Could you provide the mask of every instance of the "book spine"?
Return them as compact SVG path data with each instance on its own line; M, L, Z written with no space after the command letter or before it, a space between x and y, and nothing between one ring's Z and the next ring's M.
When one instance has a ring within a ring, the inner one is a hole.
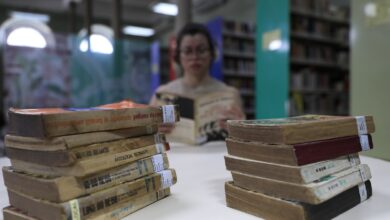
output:
M355 155L350 155L347 157L339 158L332 160L317 163L309 165L302 166L301 170L300 171L304 183L309 183L336 172L344 170L357 165L360 164L360 160L358 154L353 154Z
M322 185L314 189L314 193L317 198L322 201L329 199L346 190L362 183L370 179L371 178L371 174L368 166L366 165L360 165L358 170L352 173L335 179L331 181L329 181Z
M114 205L127 202L131 200L147 194L150 192L155 192L159 190L168 188L173 185L176 181L176 175L174 170L164 170L153 175L145 178L122 184L113 188L98 192L82 198L72 200L66 203L61 204L64 209L68 219L79 219L84 218L94 213L109 209Z

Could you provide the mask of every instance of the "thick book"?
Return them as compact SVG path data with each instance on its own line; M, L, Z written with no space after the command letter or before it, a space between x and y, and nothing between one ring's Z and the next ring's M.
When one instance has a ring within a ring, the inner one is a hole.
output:
M234 184L243 188L254 191L264 193L268 195L285 199L304 202L311 204L319 204L331 198L344 191L370 179L372 177L368 166L364 164L360 164L360 165L332 174L312 183L304 184L299 184L254 176L237 172L232 172Z
M168 150L167 146L170 146L167 144L153 144L122 152L109 154L100 156L87 157L79 160L75 163L69 166L58 166L44 165L16 159L10 158L13 169L19 172L23 172L36 175L53 176L72 176L81 177L89 175L122 165L126 164L145 158L158 154L164 153Z
M331 139L308 142L297 144L272 144L256 141L241 140L233 138L226 138L227 150L230 155L256 160L273 163L296 166L304 165L334 158L345 155L357 153L361 151L369 150L373 148L373 142L370 134L364 135L361 135L342 137Z
M221 112L225 111L233 106L236 102L236 96L234 93L224 92L215 92L195 97L197 98L191 98L181 95L169 93L157 93L156 97L159 104L172 104L180 106L180 122L176 123L175 127L168 137L168 140L193 144L202 144L209 141L220 140L224 140L227 136L227 130L221 126L221 121L224 121L233 117L232 115L225 114L221 114Z
M274 119L242 120L228 120L228 126L229 136L245 140L256 141L272 144L292 144L331 139L348 136L372 133L375 131L374 121L372 116L338 116L316 115L304 115L302 116Z
M7 134L5 137L5 146L21 149L31 150L54 151L63 150L67 150L83 146L104 142L113 141L134 137L149 135L157 133L158 125L148 125L146 126L142 126L115 130L95 132L86 133L48 138L31 137L27 137Z
M114 206L118 204L122 204L141 197L149 193L154 192L171 187L171 186L177 182L175 170L169 169L151 175L143 178L121 184L117 186L82 197L61 203L55 203L28 196L18 192L8 189L9 200L11 205L14 207L29 213L33 216L39 219L82 219L89 218L90 216L108 212Z
M168 105L156 107L138 104L128 101L122 101L122 102L90 108L69 108L65 109L57 108L27 109L20 109L12 108L8 110L9 120L9 134L21 136L34 137L52 137L91 132L120 129L154 124L167 123L173 123L179 120L179 111L178 106Z
M170 188L155 192L151 192L143 196L121 203L114 205L108 209L103 212L99 212L92 214L86 219L103 220L119 220L140 209L144 208L149 205L170 195ZM49 220L49 216L45 214L39 214L42 216L44 215L44 218L36 218L36 212L45 213L45 209L41 210L41 206L36 206L37 210L33 210L23 211L12 206L8 206L3 209L4 220ZM76 216L71 219L81 219Z
M170 149L164 134L156 134L154 135L149 135L129 138L113 141L104 142L91 144L70 149L51 151L37 149L31 150L16 148L6 145L6 151L9 158L28 162L50 166L57 166L61 167L65 166L69 166L83 160L92 160L96 158L119 154L151 145L163 145L166 150Z
M356 206L372 196L372 190L370 181L366 181L365 183L360 184L341 193L329 200L317 205L313 205L305 203L285 200L260 193L247 190L234 185L232 182L226 182L225 184L226 200L227 206L239 210L262 218L269 219L292 220L326 220L331 219Z
M169 168L169 162L166 154L160 154L133 162L128 164L91 175L83 177L66 176L54 177L41 176L31 175L15 171L10 167L3 167L3 173L4 183L7 188L24 194L30 196L54 202L62 202L99 191L122 183L140 178Z
M361 163L358 154L351 155L345 156L330 160L309 164L302 166L292 166L258 161L229 155L225 156L225 163L227 170L251 175L259 177L300 184L307 184L315 181L337 172L348 169Z

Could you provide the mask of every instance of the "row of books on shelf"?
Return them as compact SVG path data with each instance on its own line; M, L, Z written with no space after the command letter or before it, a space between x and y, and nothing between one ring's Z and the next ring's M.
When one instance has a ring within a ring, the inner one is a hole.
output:
M299 11L299 10L304 11L309 11L312 13L320 15L324 15L339 19L348 19L349 17L349 10L347 6L343 6L340 4L336 5L334 1L328 0L318 0L314 1L310 0L291 0L291 8L292 8Z
M290 80L291 82L290 84L291 90L321 90L338 91L342 92L347 91L347 87L349 86L345 84L344 77L335 76L327 72L319 72L309 68L305 68L298 71L292 72Z
M254 35L256 31L256 27L255 23L247 22L241 22L228 20L223 22L223 28L224 32L231 33L246 35Z
M155 107L140 105L128 101L96 107L89 109L10 109L9 134L4 138L7 152L13 166L3 168L4 183L7 188L10 206L2 210L5 219L39 219L43 220L64 219L120 219L169 195L171 186L177 182L176 171L170 167L166 152L169 148L169 144L163 134L158 134L158 125L162 123L175 123L179 118L177 106L169 106Z
M255 67L255 61L253 60L247 60L237 59L225 57L223 60L224 68L224 70L229 70L225 72L236 72L237 74L244 73L244 74L247 73L253 75L254 75Z
M228 37L225 37L223 41L223 49L229 51L235 51L245 53L254 53L255 51L255 42L253 41L245 41L241 39L237 39Z
M231 172L233 181L225 182L226 206L267 219L306 219L310 220L331 219L370 198L372 193L370 166L361 163L358 152L373 149L373 143L371 135L375 130L372 116L360 116L356 117L346 116L329 116L308 115L296 117L276 119L228 121L228 137L226 141L228 154L225 158L226 169Z
M294 34L294 32L311 34L317 36L326 37L332 39L341 43L348 42L349 40L349 28L347 27L340 27L328 22L323 21L319 21L303 17L297 16L293 16L292 18L291 25L291 29Z

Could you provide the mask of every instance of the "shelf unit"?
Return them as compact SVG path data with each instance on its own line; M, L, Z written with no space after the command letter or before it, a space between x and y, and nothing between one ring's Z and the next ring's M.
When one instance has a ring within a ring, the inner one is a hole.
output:
M255 74L255 25L251 23L231 21L219 17L207 23L208 27L216 46L217 52L217 56L212 68L212 74L214 77L223 81L228 85L232 86L238 89L241 95L243 101L245 113L248 119L253 119L255 112L255 92L254 88Z
M282 1L266 0L259 0L256 11L257 32L256 37L261 43L256 46L256 118L273 118L309 114L347 115L349 111L349 55L350 51L349 44L349 9L346 1L316 0L286 0ZM279 42L279 46L275 49L271 48L271 42Z

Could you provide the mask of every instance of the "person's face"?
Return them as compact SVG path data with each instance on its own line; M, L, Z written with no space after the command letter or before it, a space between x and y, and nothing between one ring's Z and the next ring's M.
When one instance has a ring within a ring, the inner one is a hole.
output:
M181 41L180 50L180 59L181 65L184 71L184 74L189 74L198 77L202 77L208 73L211 61L211 54L209 46L207 39L204 35L200 34L193 35L185 35Z

